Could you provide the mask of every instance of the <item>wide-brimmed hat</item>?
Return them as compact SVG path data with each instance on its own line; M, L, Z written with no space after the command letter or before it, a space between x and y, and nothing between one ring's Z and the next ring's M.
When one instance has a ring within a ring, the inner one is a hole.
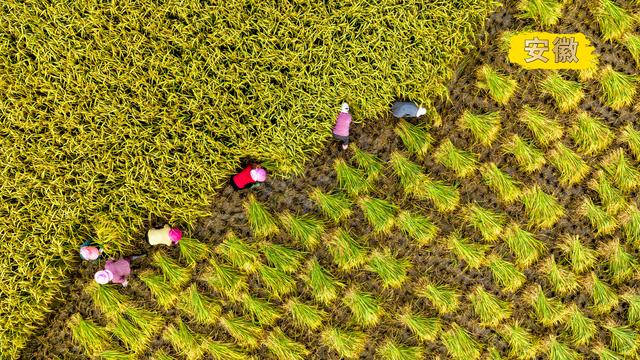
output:
M257 169L252 169L250 173L251 177L254 181L263 182L265 181L267 177L267 173L265 169L261 168L255 168Z
M93 246L84 246L80 248L80 255L82 259L87 260L97 260L100 255L100 251L97 247Z
M110 282L113 278L113 273L109 270L104 269L106 270L97 271L94 276L94 280L99 284L106 284Z

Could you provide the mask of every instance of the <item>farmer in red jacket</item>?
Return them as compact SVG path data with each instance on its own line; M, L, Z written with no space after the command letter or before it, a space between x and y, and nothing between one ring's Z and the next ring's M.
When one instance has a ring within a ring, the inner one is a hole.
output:
M257 165L251 164L246 167L239 173L235 175L231 178L231 184L234 189L237 190L254 187L260 184L266 180L267 174L266 170Z
M352 118L349 112L349 105L344 101L341 106L341 110L336 119L336 123L332 131L334 138L342 142L342 149L345 150L347 149L349 142L349 129Z

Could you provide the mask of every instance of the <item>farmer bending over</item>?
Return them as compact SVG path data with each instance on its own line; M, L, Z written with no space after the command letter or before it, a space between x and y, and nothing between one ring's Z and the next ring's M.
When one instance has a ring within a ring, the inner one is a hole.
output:
M182 237L182 231L178 228L171 228L169 225L165 224L163 228L157 229L150 229L147 234L147 238L150 245L158 245L160 244L169 246L175 245L180 241Z
M230 181L233 188L237 190L258 186L262 183L267 180L267 174L266 170L262 168L259 165L251 164L246 167L239 173L233 176Z
M117 284L121 284L126 287L128 283L127 279L131 271L130 266L130 262L134 257L125 258L119 259L115 261L111 260L107 260L105 265L105 269L95 273L94 278L97 283L103 285L111 282Z
M349 129L352 118L351 114L349 112L349 105L344 101L341 106L341 110L336 119L336 123L333 129L333 134L334 138L342 142L341 146L343 150L347 149L349 141Z
M419 117L426 114L426 109L422 107L417 106L414 102L395 102L392 106L391 110L394 117L398 118L411 117Z

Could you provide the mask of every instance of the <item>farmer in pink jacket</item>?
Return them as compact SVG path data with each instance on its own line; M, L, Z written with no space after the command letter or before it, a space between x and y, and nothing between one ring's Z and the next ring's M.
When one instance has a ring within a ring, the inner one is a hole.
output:
M104 270L99 271L95 273L94 278L97 283L101 284L106 284L111 282L118 284L122 284L122 286L127 286L128 282L128 277L131 273L130 264L131 258L122 258L117 260L107 260L105 266Z
M349 142L349 129L352 118L349 112L349 105L344 101L341 106L341 110L337 117L335 125L333 129L333 134L334 138L342 142L342 149L345 150L347 149Z

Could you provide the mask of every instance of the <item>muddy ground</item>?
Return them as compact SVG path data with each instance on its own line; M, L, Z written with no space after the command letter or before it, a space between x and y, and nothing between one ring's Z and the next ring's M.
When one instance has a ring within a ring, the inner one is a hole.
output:
M524 71L508 62L499 48L499 35L506 30L519 30L531 25L530 21L517 18L514 2L510 1L488 20L479 51L470 55L458 68L449 86L450 101L438 101L437 106L444 125L430 129L436 144L447 137L458 147L477 153L481 162L493 162L526 185L539 184L545 192L555 194L566 210L566 214L553 229L533 232L559 260L563 257L556 247L558 238L564 234L578 234L592 249L612 238L595 238L588 222L576 214L576 208L585 195L597 200L597 194L585 187L586 181L576 186L564 187L559 184L555 169L548 164L540 171L527 175L519 171L513 157L504 155L499 146L503 140L515 133L530 139L532 134L518 121L518 113L524 104L537 106L555 117L568 128L575 116L575 112L560 115L551 98L542 94L537 84L547 73L543 71ZM440 241L420 248L397 232L390 236L374 236L360 211L356 210L345 226L368 241L370 247L389 246L400 256L412 260L411 279L400 289L382 289L377 275L363 270L346 273L337 269L322 245L313 255L347 285L354 284L384 300L385 311L391 315L407 305L429 316L437 315L427 301L414 295L410 287L415 279L425 276L457 286L464 294L479 285L513 303L513 317L543 340L551 333L560 334L563 326L545 328L530 318L531 308L522 301L522 293L530 284L539 283L546 289L551 288L535 264L525 271L529 283L514 294L503 293L494 283L487 267L472 271L454 258ZM72 341L65 321L77 311L85 318L104 321L84 291L99 265L85 263L72 276L61 300L23 354L23 359L86 359ZM333 164L334 159L342 157L350 159L351 151L341 152L336 143L330 143L322 154L311 160L304 176L286 180L272 179L267 186L253 193L274 212L310 213L321 217L307 193L315 186L329 192L337 188ZM214 199L210 216L199 223L190 235L214 247L230 229L243 238L250 238L242 203L249 192L236 192L226 186ZM636 73L635 62L623 47L599 40L599 31L584 1L565 6L560 24L548 30L561 33L582 32L590 39L600 56L601 65L611 64L617 71ZM484 207L508 214L511 220L525 225L528 221L519 202L507 207L475 176L462 181L428 157L420 165L435 178L459 185L461 204L476 202ZM469 238L480 238L456 214L444 216L433 209L429 203L405 197L394 175L387 169L371 195L390 200L405 209L419 209L431 217L444 235L456 229ZM356 125L352 128L352 141L359 147L388 161L391 151L402 149L402 144L393 131L395 120L387 118ZM470 135L457 127L457 120L464 110L481 112L500 111L503 117L502 136L491 149L475 144ZM484 63L508 73L518 80L519 89L507 108L500 106L477 88L475 70ZM634 120L637 114L629 107L615 112L601 103L598 79L585 83L585 97L579 108L602 118L610 127L617 128ZM497 347L506 357L508 347L493 330L481 327L469 303L463 300L460 311L442 317L445 323L456 322L468 329L481 344ZM379 326L368 329L369 341L362 359L372 359L377 346L382 340L391 337L407 345L419 345L409 332L387 316ZM285 317L277 323L290 337L306 345L312 352L311 359L338 359L334 352L321 345L316 333L301 332L288 324ZM139 301L140 305L156 311L149 290L134 277L122 292ZM594 315L589 308L590 298L585 290L576 294L559 298L566 304L575 303L590 317L602 323L606 318ZM328 324L346 326L350 324L349 310L341 305L324 309L331 315ZM193 326L194 330L220 340L232 340L222 328ZM428 358L447 357L445 347L438 341L423 345ZM170 354L177 355L159 333L145 357L160 347ZM514 258L504 244L499 243L491 250L512 262ZM285 231L271 241L295 247ZM624 304L608 316L624 324ZM313 301L300 280L297 293L304 301ZM255 294L265 294L255 277L250 286ZM638 289L638 282L633 280L616 288L620 294L625 287ZM584 158L596 170L602 156ZM595 358L587 346L576 349L586 358ZM151 266L144 260L134 266L134 273ZM270 359L264 347L254 353L260 359ZM177 311L163 313L168 320L181 315ZM601 328L597 340L608 342L607 336ZM576 148L566 135L562 141L571 148ZM577 81L577 73L566 72L567 77ZM203 292L213 295L202 282L199 286ZM597 269L598 275L607 280L604 269ZM242 313L236 306L229 306L226 310ZM177 249L171 254L177 258Z

